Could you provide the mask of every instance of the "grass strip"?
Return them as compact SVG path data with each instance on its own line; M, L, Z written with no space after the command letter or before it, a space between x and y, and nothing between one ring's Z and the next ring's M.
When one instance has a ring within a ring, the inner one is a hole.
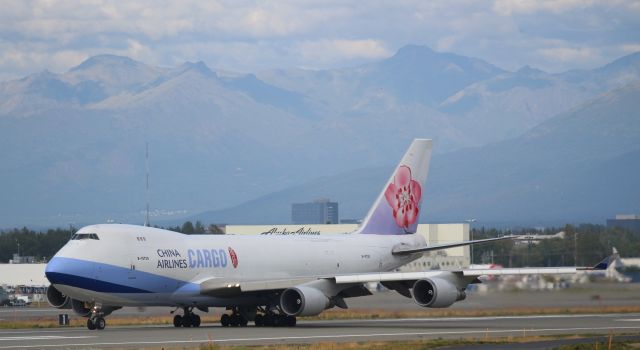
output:
M494 309L468 310L458 309L425 309L394 311L373 309L367 310L362 309L354 310L328 310L317 316L300 318L298 320L343 320L376 319L420 318L429 317L482 317L505 316L549 315L558 314L591 314L614 313L640 313L640 305L636 306L600 306L578 307L551 307L543 308L529 307ZM108 326L159 325L172 324L173 318L168 312L166 316L160 315L146 316L142 315L118 316L116 312L106 318ZM22 319L7 317L0 324L0 329L43 328L50 328L59 327L57 315ZM61 310L61 313L70 313L70 327L86 327L86 318L77 316L70 310ZM200 314L203 323L219 323L221 312L213 312L206 314Z
M535 336L488 338L441 339L406 341L382 341L360 342L327 342L308 344L285 344L248 346L244 345L223 345L217 344L213 341L199 346L174 348L179 349L220 350L334 350L338 349L355 350L409 350L446 349L452 347L459 347L483 345L499 345L519 343L527 343L554 340L573 339L579 340L586 337L582 335L552 335L550 336ZM603 350L609 348L609 342L600 340L576 343L568 345L564 345L554 348L560 350ZM612 337L611 349L618 349L627 350L640 348L639 342L619 341L614 340L617 335Z

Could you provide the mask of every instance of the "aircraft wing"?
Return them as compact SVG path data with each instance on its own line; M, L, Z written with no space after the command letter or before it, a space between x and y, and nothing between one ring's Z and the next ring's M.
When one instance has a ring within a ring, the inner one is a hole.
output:
M475 269L453 270L434 270L419 272L394 272L338 276L334 277L337 284L346 283L386 282L393 281L415 281L420 279L436 277L449 274L457 275L460 277L473 277L469 279L485 275L513 275L536 274L571 274L576 272L576 267L561 267L557 268L515 268L493 269Z
M273 280L238 281L223 281L217 278L206 280L200 283L200 293L218 297L229 297L252 292L274 291L281 290L321 280L331 281L338 285L357 284L372 282L388 283L403 282L414 282L421 279L451 275L468 280L468 283L475 281L477 277L485 275L512 275L535 274L571 274L576 272L577 267L563 267L559 268L516 268L492 269L436 270L413 272L392 272L357 274L342 275L319 277L309 277Z
M537 275L573 274L578 271L605 270L616 257L615 252L614 255L607 257L593 267L552 267L530 268L509 268L487 269L438 270L433 270L418 272L390 272L363 274L359 274L334 276L336 283L357 283L376 282L399 281L414 281L419 279L440 276L444 274L453 274L462 277L468 277L472 279L482 276L489 275L523 275L532 274Z
M607 257L593 267L558 267L524 268L473 269L451 270L433 270L414 272L389 272L354 274L327 276L313 276L284 279L241 281L231 281L218 278L211 278L200 282L200 293L217 297L236 296L243 293L281 290L321 280L331 281L338 285L354 284L353 285L372 282L379 282L387 286L396 286L391 289L398 289L398 283L408 283L427 278L452 276L463 279L470 283L477 283L480 276L499 275L544 275L573 274L578 271L605 270L615 259L615 254Z
M451 248L476 244L517 238L519 236L506 236L502 237L492 238L476 240L442 244L425 246L415 246L401 245L397 246L392 250L392 254L399 255L419 253L437 250L441 250Z

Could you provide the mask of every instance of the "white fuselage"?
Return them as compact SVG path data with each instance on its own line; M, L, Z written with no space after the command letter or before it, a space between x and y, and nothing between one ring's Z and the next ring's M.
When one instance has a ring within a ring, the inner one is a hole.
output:
M276 280L309 277L318 278L323 276L332 277L346 274L380 272L390 271L418 257L414 255L396 256L391 254L392 248L400 243L418 247L425 244L423 236L413 234L401 235L347 234L310 236L298 235L190 235L149 227L130 225L92 225L80 229L77 234L94 234L98 239L71 240L56 254L47 267L47 276L55 287L65 294L75 299L107 305L127 306L144 305L172 305L223 306L243 304L260 304L261 300L254 300L249 296L220 298L201 294L200 283L216 278L223 283L241 283L245 281Z

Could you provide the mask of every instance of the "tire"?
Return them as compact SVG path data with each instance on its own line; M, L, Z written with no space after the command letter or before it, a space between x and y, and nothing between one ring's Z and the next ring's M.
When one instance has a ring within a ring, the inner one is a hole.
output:
M295 316L287 316L286 319L286 325L289 327L295 327L297 320Z
M96 326L94 322L91 318L88 318L87 321L87 328L90 330L95 330L96 328Z
M261 315L256 315L254 321L256 327L260 327L264 326L264 317Z
M246 327L248 324L248 320L245 318L241 316L238 317L239 321L239 326L242 327Z
M234 314L230 316L230 325L234 327L238 327L240 324L240 317L236 314Z
M182 319L182 325L184 328L188 328L191 327L193 323L192 316L188 315L184 315Z
M97 330L103 330L106 326L106 322L104 318L100 317L97 317L95 321L95 326Z
M221 317L220 321L222 326L224 327L228 327L230 324L230 316L227 314L223 314Z
M173 319L173 323L174 327L181 327L182 325L182 316L180 315L175 315Z
M194 314L193 316L192 323L193 327L199 327L201 323L201 319L199 315Z

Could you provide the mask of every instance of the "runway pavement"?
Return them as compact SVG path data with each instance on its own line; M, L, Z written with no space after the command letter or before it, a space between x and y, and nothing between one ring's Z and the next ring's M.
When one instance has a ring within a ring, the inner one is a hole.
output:
M103 331L91 331L81 328L0 330L0 349L33 348L127 348L196 347L200 344L212 341L222 344L267 344L358 341L408 340L443 338L475 338L554 334L609 334L607 332L640 334L640 314L614 314L610 315L578 315L462 318L429 318L407 319L318 321L299 320L299 325L294 328L223 328L215 324L205 324L199 328L176 329L170 326L141 326L121 327L111 326L107 316L107 328ZM622 285L597 284L589 286L565 290L471 293L465 301L454 304L451 309L481 310L502 309L514 309L525 306L532 308L602 306L637 306L640 301L640 284ZM385 292L366 297L347 300L351 310L421 310L414 302L393 292ZM0 322L23 321L33 319L51 318L57 320L58 313L67 313L73 318L80 318L71 311L44 307L40 308L0 308ZM116 311L112 316L121 317L159 316L171 319L170 308L160 307L141 310L134 308L126 308Z
M324 321L300 321L298 326L291 328L264 328L260 327L224 328L218 325L206 324L198 328L175 328L171 326L125 327L108 327L102 331L91 331L79 328L0 330L0 349L105 348L153 348L168 347L173 348L196 347L204 343L255 345L268 344L330 342L409 340L444 338L476 338L517 337L537 335L566 334L619 334L640 333L640 314L598 314L596 315L564 315L501 317L470 317Z

